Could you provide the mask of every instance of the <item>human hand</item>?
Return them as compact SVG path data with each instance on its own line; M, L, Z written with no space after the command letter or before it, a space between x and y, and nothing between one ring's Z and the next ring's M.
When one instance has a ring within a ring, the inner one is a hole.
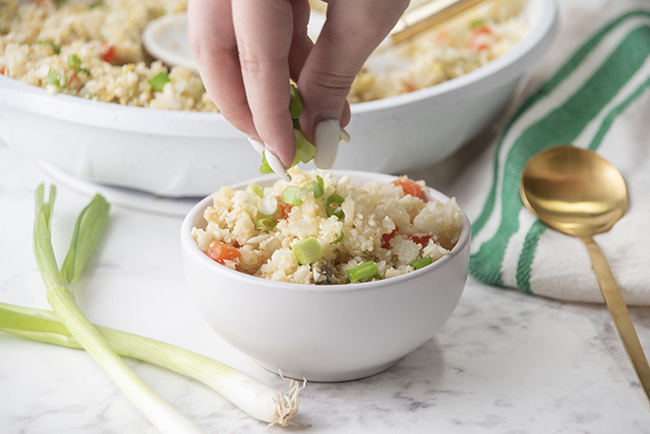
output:
M367 58L393 27L408 4L408 0L332 0L328 2L327 20L315 46L307 34L310 6L307 0L190 0L188 9L190 45L207 91L225 118L237 128L247 134L258 150L266 149L266 158L273 170L282 177L288 178L285 169L292 164L295 152L295 142L292 119L289 110L290 78L296 82L303 102L303 111L299 120L302 131L316 147L315 165L326 170L334 164L342 125L347 125L350 119L350 109L346 99L353 80Z

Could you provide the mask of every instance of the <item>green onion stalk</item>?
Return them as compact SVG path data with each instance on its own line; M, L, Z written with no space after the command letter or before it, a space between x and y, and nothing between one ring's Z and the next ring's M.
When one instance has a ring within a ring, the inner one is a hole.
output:
M25 324L37 324L44 325L42 321L28 321L14 313L14 320L23 327L22 335L29 338L50 339L52 343L73 342L87 351L102 367L116 384L125 394L162 433L204 433L202 429L184 416L163 399L126 365L101 331L88 321L76 303L72 291L97 244L107 221L110 206L101 195L96 195L85 209L80 214L75 224L71 244L63 264L59 271L51 241L51 226L56 190L54 186L50 186L48 203L44 199L44 184L36 189L36 205L34 225L34 252L37 264L47 290L47 299L53 309L54 317L45 315L51 327L55 327L54 316L60 323L57 333L52 333L51 329L25 330ZM160 342L152 342L127 334L117 334L121 337L115 344L124 355L139 358L180 370L188 355ZM221 374L222 383L241 391L250 385L232 386L238 382L231 368L220 366L215 371ZM199 362L186 368L191 371L200 369L202 360L199 356ZM165 355L165 348L177 354L175 359ZM3 330L20 328L3 323ZM297 407L297 390L295 399Z
M299 392L306 386L290 379L290 392L285 395L253 377L230 366L201 355L170 344L105 327L94 325L118 354L157 365L202 382L216 391L251 416L271 425L287 426L297 424L292 420L298 412ZM0 331L36 341L77 349L84 349L81 345L63 325L51 311L30 308L0 303Z

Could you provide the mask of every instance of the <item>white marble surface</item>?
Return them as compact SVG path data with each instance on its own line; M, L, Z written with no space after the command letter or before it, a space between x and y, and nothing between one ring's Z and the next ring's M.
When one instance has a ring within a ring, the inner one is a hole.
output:
M394 433L650 433L650 406L640 387L604 306L562 303L484 285L470 279L455 314L438 335L384 373L363 380L336 384L311 384L304 390L298 422L312 425L306 429L291 428L289 432L322 433ZM179 345L228 363L278 388L285 387L284 381L227 345L204 324L188 296L181 261L179 238L180 218L158 216L114 206L104 240L79 287L78 302L91 321ZM0 434L155 433L155 429L122 395L86 353L25 340L0 333ZM0 142L0 301L48 309L45 291L32 256L31 235L34 190L40 182L51 180L33 163ZM156 367L128 360L130 366L177 408L211 433L251 433L280 432L252 419L202 384ZM55 248L60 257L64 255L75 218L89 198L60 185L54 220ZM650 348L650 308L630 309L644 348Z

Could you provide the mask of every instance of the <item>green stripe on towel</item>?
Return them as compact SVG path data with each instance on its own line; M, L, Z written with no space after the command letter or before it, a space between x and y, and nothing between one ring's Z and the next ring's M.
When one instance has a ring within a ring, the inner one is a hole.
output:
M636 17L650 17L650 13L646 11L633 11L625 14L611 21L592 37L534 94L526 100L509 122L499 140L494 160L493 182L486 202L480 216L473 225L474 238L486 225L498 204L497 193L501 171L503 180L501 190L501 221L497 231L492 238L484 242L472 256L470 262L470 272L473 277L490 284L502 285L502 263L510 238L519 231L519 213L523 207L519 194L519 183L522 169L529 158L543 149L560 144L571 144L585 128L616 96L642 66L650 54L650 25L640 25L630 30L619 43L568 99L527 126L513 142L507 153L503 168L499 167L499 156L505 149L504 140L518 120L548 96L570 76L607 36L621 25ZM516 272L517 286L527 292L532 292L530 283L531 267L537 245L545 227L541 222L535 222L526 235L518 260ZM600 142L618 115L649 86L647 80L603 119L602 124L592 143Z

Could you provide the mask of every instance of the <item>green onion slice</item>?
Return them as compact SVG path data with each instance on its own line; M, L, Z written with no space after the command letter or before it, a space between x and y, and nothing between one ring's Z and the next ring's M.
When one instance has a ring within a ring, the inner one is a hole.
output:
M299 194L300 198L303 199L310 191L313 192L314 198L319 198L323 196L324 192L322 188L320 186L317 181L312 181L302 187Z
M259 213L266 216L272 216L277 211L278 207L278 201L276 197L267 193L266 195L259 199L258 208Z
M68 81L68 76L59 74L54 68L50 68L46 80L46 84L50 85L54 85L60 89L66 88Z
M290 97L290 110L292 119L297 120L302 112L303 108L303 104L300 96L296 87L292 83L291 87L290 92L291 99Z
M263 189L259 184L255 183L251 183L246 187L246 191L250 193L252 195L260 197L263 197Z
M272 169L268 163L266 159L266 153L263 153L263 157L261 166L260 167L259 172L262 174L267 174L274 173Z
M342 241L344 237L344 232L341 232L339 236L336 239L329 243L332 244L336 244Z
M292 248L294 254L300 265L310 264L323 256L323 251L321 246L319 242L313 237L309 237L295 244Z
M318 185L323 193L324 195L325 189L324 181L322 177L317 175L317 181Z
M269 217L265 217L267 218L262 218L257 220L255 223L255 227L258 229L265 231L269 231L273 229L277 225L276 221Z
M47 39L49 40L38 40L34 43L39 44L43 44L48 45L51 47L55 54L60 54L60 46L53 42L54 41Z
M284 203L295 206L302 205L303 201L300 196L301 188L296 186L287 186L283 191L281 195L281 201Z
M339 218L339 219L343 218L343 212L341 206L344 200L340 195L336 194L332 194L327 198L326 203L326 209L328 217L335 216Z
M161 91L166 83L170 82L171 80L166 72L165 73L164 71L159 73L151 79L150 78L149 83L155 91Z
M81 67L82 60L81 62L81 60L77 54L72 54L68 56L68 66L72 69L78 72L82 72L88 75L90 75L90 71Z
M415 270L420 269L424 267L433 263L433 259L429 256L424 256L417 259L410 263L409 262L409 266L413 267Z
M470 24L470 29L474 30L475 29L478 27L483 25L484 23L484 21L480 19L475 19L477 20L473 20Z
M378 272L376 265L373 261L368 261L354 267L349 270L345 270L352 284L361 281L365 279L371 278L382 279Z
M298 129L294 129L294 133L296 141L296 153L292 167L300 162L307 163L313 159L316 153L316 149L314 145L310 143L302 132Z

